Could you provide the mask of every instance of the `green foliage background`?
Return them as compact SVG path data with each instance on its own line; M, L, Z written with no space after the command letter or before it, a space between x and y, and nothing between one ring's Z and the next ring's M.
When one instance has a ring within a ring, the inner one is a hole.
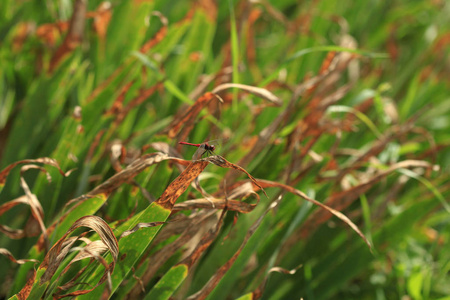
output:
M175 265L191 251L195 239L174 253L144 285L146 291L139 295L155 299L171 297L185 298L199 291L238 250L251 226L262 216L261 224L243 247L237 260L209 294L209 299L251 298L260 286L263 299L399 299L405 295L413 299L450 299L449 191L450 153L449 49L450 39L450 3L446 1L260 1L111 1L111 16L105 38L94 28L95 18L87 18L82 41L51 69L52 60L67 34L67 30L40 35L41 26L71 19L74 1L29 1L2 0L0 4L0 155L1 169L16 161L46 157L56 159L63 170L76 169L67 177L61 176L56 168L46 167L53 180L49 183L42 172L31 170L22 175L42 205L46 227L56 222L66 210L66 202L87 193L117 173L111 151L113 143L121 143L128 154L122 163L123 168L143 153L139 151L154 142L164 142L175 147L179 141L166 132L196 99L190 95L202 82L204 74L216 76L197 97L223 83L231 82L266 88L282 100L279 108L262 98L234 89L222 94L221 114L205 105L189 135L189 141L201 142L214 136L229 138L221 153L228 161L239 164L255 177L287 184L322 202L342 192L349 204L342 206L327 202L355 222L373 244L373 252L346 224L334 217L319 223L314 213L320 209L299 197L276 188L266 188L269 199L262 197L254 210L247 214L228 212L218 236L194 267L186 269ZM93 198L73 211L49 238L53 245L77 219L86 215L99 215L114 229L116 237L142 220L146 222L165 221L169 214L147 201L144 189L156 200L181 172L171 163L164 161L140 172L135 178L141 189L129 181L103 198ZM139 242L135 259L123 262L131 272L120 271L120 260L113 274L115 289L114 298L126 298L132 290L141 290L138 279L153 262L151 256L181 235L175 232L166 240L150 243L158 228L140 230L126 238ZM297 87L317 75L335 51L353 55L352 62L336 72L337 79L329 86L323 80L295 99L293 107L258 150L252 147L285 110ZM40 265L28 262L19 267L1 256L1 297L13 296L25 285L28 271ZM223 192L223 183L230 187L247 177L210 165L202 174L202 186L209 193ZM35 258L42 261L44 254L36 252L37 236L13 240L1 233L0 247L8 249L16 258ZM1 205L24 194L20 184L20 170L19 166L11 171L0 195ZM18 206L0 215L0 223L13 228L24 228L31 212L27 206ZM91 267L80 281L95 285L104 267ZM335 95L337 100L319 113L309 105ZM393 166L397 166L389 174L369 183L366 190L349 191ZM201 194L191 187L177 202L199 198ZM314 125L309 118L316 112L321 120L310 136L301 136ZM275 265L291 271L301 265L293 275L268 271ZM271 202L279 196L283 197L278 207L264 215ZM154 92L137 104L132 103L144 91L154 88ZM100 1L87 1L87 11L95 12ZM138 52L150 40L156 41L146 53ZM186 159L193 155L191 149L178 148ZM103 285L87 297L101 296ZM419 167L410 161L429 163L429 168ZM241 160L252 151L256 154L250 161ZM114 223L134 214L131 219L120 225ZM81 118L73 113L77 106L81 107ZM123 253L126 243L119 240L119 250ZM74 257L70 254L59 271ZM54 277L50 289L60 284ZM369 153L366 159L358 160L362 153ZM242 200L255 203L254 197Z

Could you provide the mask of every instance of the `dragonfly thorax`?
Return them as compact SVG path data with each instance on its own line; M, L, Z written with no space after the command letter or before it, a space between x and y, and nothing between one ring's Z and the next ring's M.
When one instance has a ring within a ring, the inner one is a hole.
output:
M205 150L212 151L214 151L216 147L213 145L205 144Z

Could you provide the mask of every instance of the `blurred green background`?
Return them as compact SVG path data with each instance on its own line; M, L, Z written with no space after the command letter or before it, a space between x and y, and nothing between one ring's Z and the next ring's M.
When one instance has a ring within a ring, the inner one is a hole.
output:
M265 299L450 299L449 205L450 139L449 61L450 41L450 1L211 1L70 1L66 0L26 1L4 0L0 2L0 154L1 170L16 161L46 157L56 159L63 170L76 169L67 177L61 176L56 168L46 167L53 180L49 183L40 170L30 170L22 175L42 205L46 227L52 225L64 211L66 202L89 192L142 154L154 152L154 141L176 147L179 140L198 142L214 138L229 138L218 152L229 161L240 165L255 177L286 184L346 214L373 244L373 253L359 236L339 219L319 215L321 209L279 188L266 188L269 200L262 195L257 207L247 215L228 212L220 234L172 296L182 299L198 291L237 250L250 227L277 196L283 197L278 208L267 214L233 266L209 295L209 299L235 299L260 289ZM107 204L88 211L112 223L149 207L148 197L156 200L180 172L172 163L162 162L138 174L134 184L124 184L108 197ZM280 106L239 89L222 91L223 104L213 99L198 115L192 114L192 128L187 125L175 134L168 132L200 95L228 82L265 88L281 99ZM1 283L0 298L19 292L33 263L19 267L1 256ZM220 193L248 177L210 165L200 179L207 193ZM8 249L17 258L32 258L36 235L14 240L0 233L0 247ZM0 206L24 194L20 184L20 166L10 172L0 195ZM0 223L13 228L25 228L31 213L28 205L1 212ZM139 296L150 295L157 281L192 248L190 244L180 248L153 277L143 283L146 291ZM169 245L179 234L143 250L143 258L135 265L136 277L143 275L156 249ZM129 273L112 297L124 298L141 284ZM275 265L289 270L299 267L294 275L268 271ZM202 196L194 188L180 197L179 202ZM177 147L188 160L195 150ZM119 160L113 150L116 144L125 149ZM76 11L78 23L70 20Z

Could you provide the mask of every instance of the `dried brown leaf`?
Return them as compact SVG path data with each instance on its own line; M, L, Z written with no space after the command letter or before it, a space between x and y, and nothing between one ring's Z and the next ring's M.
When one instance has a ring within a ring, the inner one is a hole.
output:
M2 255L6 257L11 261L17 264L23 264L27 262L33 262L38 263L39 261L35 259L15 259L11 252L4 248L0 248L0 255Z
M183 108L184 113L180 116L174 119L174 120L168 127L167 133L169 138L175 138L179 134L182 127L184 127L185 131L189 132L188 128L189 129L193 127L195 121L196 121L197 117L201 111L210 101L214 99L218 99L216 95L210 92L207 92L200 97L199 97L195 103L187 109Z
M207 233L203 235L200 241L190 255L177 264L175 267L182 264L186 265L189 270L194 264L202 255L208 248L216 238L223 224L223 218L226 212L224 208L216 226L210 229Z
M156 32L154 37L148 41L141 47L140 52L145 54L146 53L152 48L156 45L162 41L167 34L168 28L168 20L161 12L157 11L153 11L151 15L156 16L159 18L162 24L162 27Z
M86 246L82 247L75 247L71 249L72 253L74 251L79 251L79 252L74 258L71 262L75 262L83 259L92 257L100 255L106 251L108 250L108 248L105 243L101 240L97 240L93 241L88 240L88 242Z
M29 159L18 161L9 165L3 169L0 173L0 187L4 185L6 181L6 179L12 169L18 165L22 164L26 164L41 163L43 164L52 166L57 168L61 175L65 177L69 176L70 174L73 170L69 170L68 172L63 172L56 160L46 157L42 157L44 158L33 159Z
M35 236L42 232L43 236L43 243L46 248L48 244L46 230L43 220L44 214L42 206L35 195L30 190L23 176L25 172L31 169L37 169L45 173L49 182L51 178L49 174L43 167L32 164L26 164L21 167L21 171L20 184L25 193L25 195L14 200L8 202L0 206L0 216L4 214L7 211L19 204L26 204L30 206L32 214L28 220L24 230L20 229L13 229L5 225L0 225L0 231L4 233L9 237L15 239L26 237ZM43 159L31 160L24 160L10 165L1 172L5 179L12 168L20 163L31 162L31 161L50 164L56 166L62 174L66 176L59 167L55 161L47 158L41 158ZM38 228L41 230L36 230Z
M81 239L87 234L86 232L76 237L69 237L70 234L76 229L80 227L87 227L92 229L100 236L101 240L111 253L113 261L105 270L103 277L99 281L92 289L77 291L73 293L65 295L53 295L58 298L84 294L85 294L91 291L96 287L104 282L113 271L116 263L119 251L117 240L108 224L99 217L95 216L86 216L77 220L58 241L54 244L45 257L38 270L46 270L40 279L40 283L47 282L51 280L56 271L71 249L75 242ZM35 281L36 271L33 276L22 289L18 294L25 299L28 295ZM72 260L62 273L65 273L73 262ZM96 254L88 250L92 257L98 258ZM78 278L81 274L80 272L74 277ZM83 271L87 268L85 268L80 271ZM104 261L99 262L104 263Z
M211 156L204 159L205 160L218 166L225 168L229 168L237 170L243 172L250 178L253 183L261 189L267 198L269 197L267 195L263 188L259 185L256 179L243 168L238 165L231 163L221 156L217 155L213 155L215 156Z
M182 248L198 233L200 229L204 228L205 224L214 218L217 219L214 212L209 212L208 214L196 215L187 219L188 223L182 223L184 229L181 235L173 242L165 246L161 249L151 255L147 260L152 260L145 272L141 277L142 284L146 286L155 275L161 266L178 251ZM139 282L127 296L127 299L137 299L141 293L141 285ZM166 235L168 230L172 224L177 224L175 223L170 223L161 230L161 235ZM155 239L153 244L157 244L158 241Z
M20 229L13 229L8 226L0 224L0 231L10 238L15 239L20 239L26 236L28 236L26 232L24 230ZM29 204L28 197L25 195L10 201L1 205L0 208L0 216L2 215L9 210L16 206L20 204Z
M99 217L95 216L86 216L77 220L50 250L39 268L46 268L46 271L42 277L41 281L46 281L50 280L57 268L68 252L73 244L78 238L68 237L74 230L80 227L89 227L99 234L100 238L110 251L115 262L116 261L119 253L118 247L118 243L111 229L106 222Z
M257 220L249 229L244 239L244 240L239 248L231 258L221 267L219 269L210 279L203 287L200 291L188 297L187 299L192 300L196 299L197 300L201 300L206 298L210 294L234 263L247 243L250 238L254 233L257 229L268 212L274 208L278 205L282 198L280 197L269 206L269 207Z
M236 211L242 213L248 213L252 211L256 207L258 203L254 204L251 204L235 200L230 200L213 198L211 199L197 199L185 201L181 203L176 204L173 209L174 211L187 210L197 209L201 208L220 209L227 209L230 211Z
M95 32L96 32L100 39L105 40L108 27L108 26L112 16L111 3L107 1L100 3L96 10L94 14L94 20L92 25Z
M272 93L266 89L242 84L232 83L225 83L227 84L222 84L213 89L212 93L217 94L227 89L233 88L237 88L252 94L268 101L277 106L281 106L282 105L282 101L276 96Z
M48 245L48 237L43 219L44 215L43 209L41 205L36 196L32 193L31 192L24 178L21 176L20 180L22 189L23 189L27 198L29 206L30 206L33 218L38 222L41 231L45 242L45 246L47 249Z
M261 298L269 278L269 274L273 272L278 272L280 273L292 275L296 273L298 269L302 267L302 265L300 265L292 270L288 270L280 267L273 267L267 271L267 273L264 279L255 291L252 292L252 299L254 300L259 299Z
M103 276L99 281L92 289L77 291L76 292L64 295L54 295L54 297L60 298L84 294L88 293L108 279L108 278L113 271L118 257L119 251L117 239L115 237L112 230L104 220L96 216L86 216L77 220L60 240L52 247L39 268L42 269L47 268L41 279L41 283L50 280L57 269L73 245L80 237L68 237L74 230L80 227L88 227L94 230L99 236L102 242L112 254L113 261L109 266L103 258L93 251L98 244L97 243L93 245L92 250L86 247L81 249L102 263L105 267L105 272ZM72 263L79 260L80 256L77 259L72 261L65 269L60 276L67 271ZM76 284L71 281L70 282L71 287ZM84 253L79 256L85 255ZM79 273L76 277L80 275ZM62 287L67 288L67 286Z
M71 18L68 32L61 46L56 51L51 59L49 69L50 74L58 66L62 59L66 56L71 52L81 43L84 31L85 25L86 20L87 2L86 0L75 0L73 8L73 14Z
M67 290L77 285L84 284L77 282L78 279L85 271L94 260L96 260L104 266L106 279L109 288L111 291L111 277L112 269L110 273L110 269L112 264L108 265L107 261L102 257L100 251L105 248L107 249L106 245L100 241L95 241L89 244L97 242L101 242L90 248L88 246L84 247L75 247L71 248L71 251L80 251L83 257L76 260L72 260L68 265L61 273L56 281L58 282L61 277L68 271L73 263L84 258L90 257L91 259L88 265L87 265L77 272L77 274L64 284L57 287L58 291L52 295L54 299L61 299L67 297L69 297L86 294L94 289L86 290L79 290L72 293L60 295L59 293L63 291ZM103 247L98 245L103 244Z

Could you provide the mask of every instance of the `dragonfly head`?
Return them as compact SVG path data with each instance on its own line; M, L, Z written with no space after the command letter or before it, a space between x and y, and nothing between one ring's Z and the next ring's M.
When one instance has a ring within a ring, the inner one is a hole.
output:
M214 145L210 145L210 147L211 151L215 151L216 147Z

